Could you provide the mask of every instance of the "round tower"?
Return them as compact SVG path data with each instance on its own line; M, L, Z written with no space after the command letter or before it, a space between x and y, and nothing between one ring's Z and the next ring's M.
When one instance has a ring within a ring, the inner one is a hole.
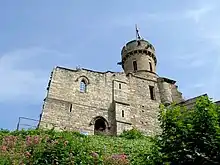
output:
M141 39L138 33L137 29L136 28L137 34L137 39L129 42L124 46L121 52L121 62L122 68L123 68L126 75L130 74L128 73L133 73L137 75L144 76L151 75L155 75L156 73L156 67L157 61L155 53L155 49L152 44L151 44L147 41L143 39Z

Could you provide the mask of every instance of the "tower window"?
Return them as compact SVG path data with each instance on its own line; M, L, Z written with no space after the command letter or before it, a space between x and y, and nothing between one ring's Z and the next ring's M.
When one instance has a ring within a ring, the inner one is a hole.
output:
M82 80L80 83L80 92L86 92L87 85L85 81L86 80Z
M150 71L152 72L153 71L152 67L152 63L150 61L149 63Z
M137 69L137 62L135 61L133 61L133 68L135 72Z
M71 113L72 109L72 104L70 104L70 108L69 110Z
M149 86L150 94L150 96L151 100L155 100L155 95L154 86Z
M121 84L119 82L119 89L121 89Z
M124 110L122 110L122 117L124 117Z

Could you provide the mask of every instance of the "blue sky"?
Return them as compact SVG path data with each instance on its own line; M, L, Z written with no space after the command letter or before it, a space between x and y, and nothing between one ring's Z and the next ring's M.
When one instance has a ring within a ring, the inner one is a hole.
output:
M215 100L220 100L220 58L220 0L187 0L183 1L169 0L164 1L158 0L139 0L135 1L123 0L114 0L108 1L98 0L94 1L82 0L79 1L69 0L62 1L58 0L40 0L36 1L32 0L8 0L6 1L0 1L0 74L1 78L0 85L0 128L15 129L19 116L23 116L37 119L41 112L43 101L45 97L48 80L53 67L57 66L62 66L72 68L79 66L90 69L102 71L110 70L115 71L122 71L121 67L115 64L120 61L120 52L123 45L130 40L135 39L135 24L137 23L139 27L141 36L150 41L155 47L158 61L157 70L158 74L176 80L180 90L183 94L185 98L189 98L206 93Z

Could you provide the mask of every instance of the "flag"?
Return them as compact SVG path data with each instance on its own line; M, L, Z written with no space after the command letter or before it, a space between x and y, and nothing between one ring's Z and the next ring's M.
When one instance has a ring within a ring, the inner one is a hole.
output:
M136 23L136 38L140 40L141 39L137 25Z

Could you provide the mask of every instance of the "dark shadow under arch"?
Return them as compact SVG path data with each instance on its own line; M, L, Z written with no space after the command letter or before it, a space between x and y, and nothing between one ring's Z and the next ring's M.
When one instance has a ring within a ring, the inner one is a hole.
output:
M100 116L98 116L94 118L93 119L90 123L90 125L94 125L94 133L95 135L100 134L105 134L107 133L109 129L109 125L107 121L104 117Z

